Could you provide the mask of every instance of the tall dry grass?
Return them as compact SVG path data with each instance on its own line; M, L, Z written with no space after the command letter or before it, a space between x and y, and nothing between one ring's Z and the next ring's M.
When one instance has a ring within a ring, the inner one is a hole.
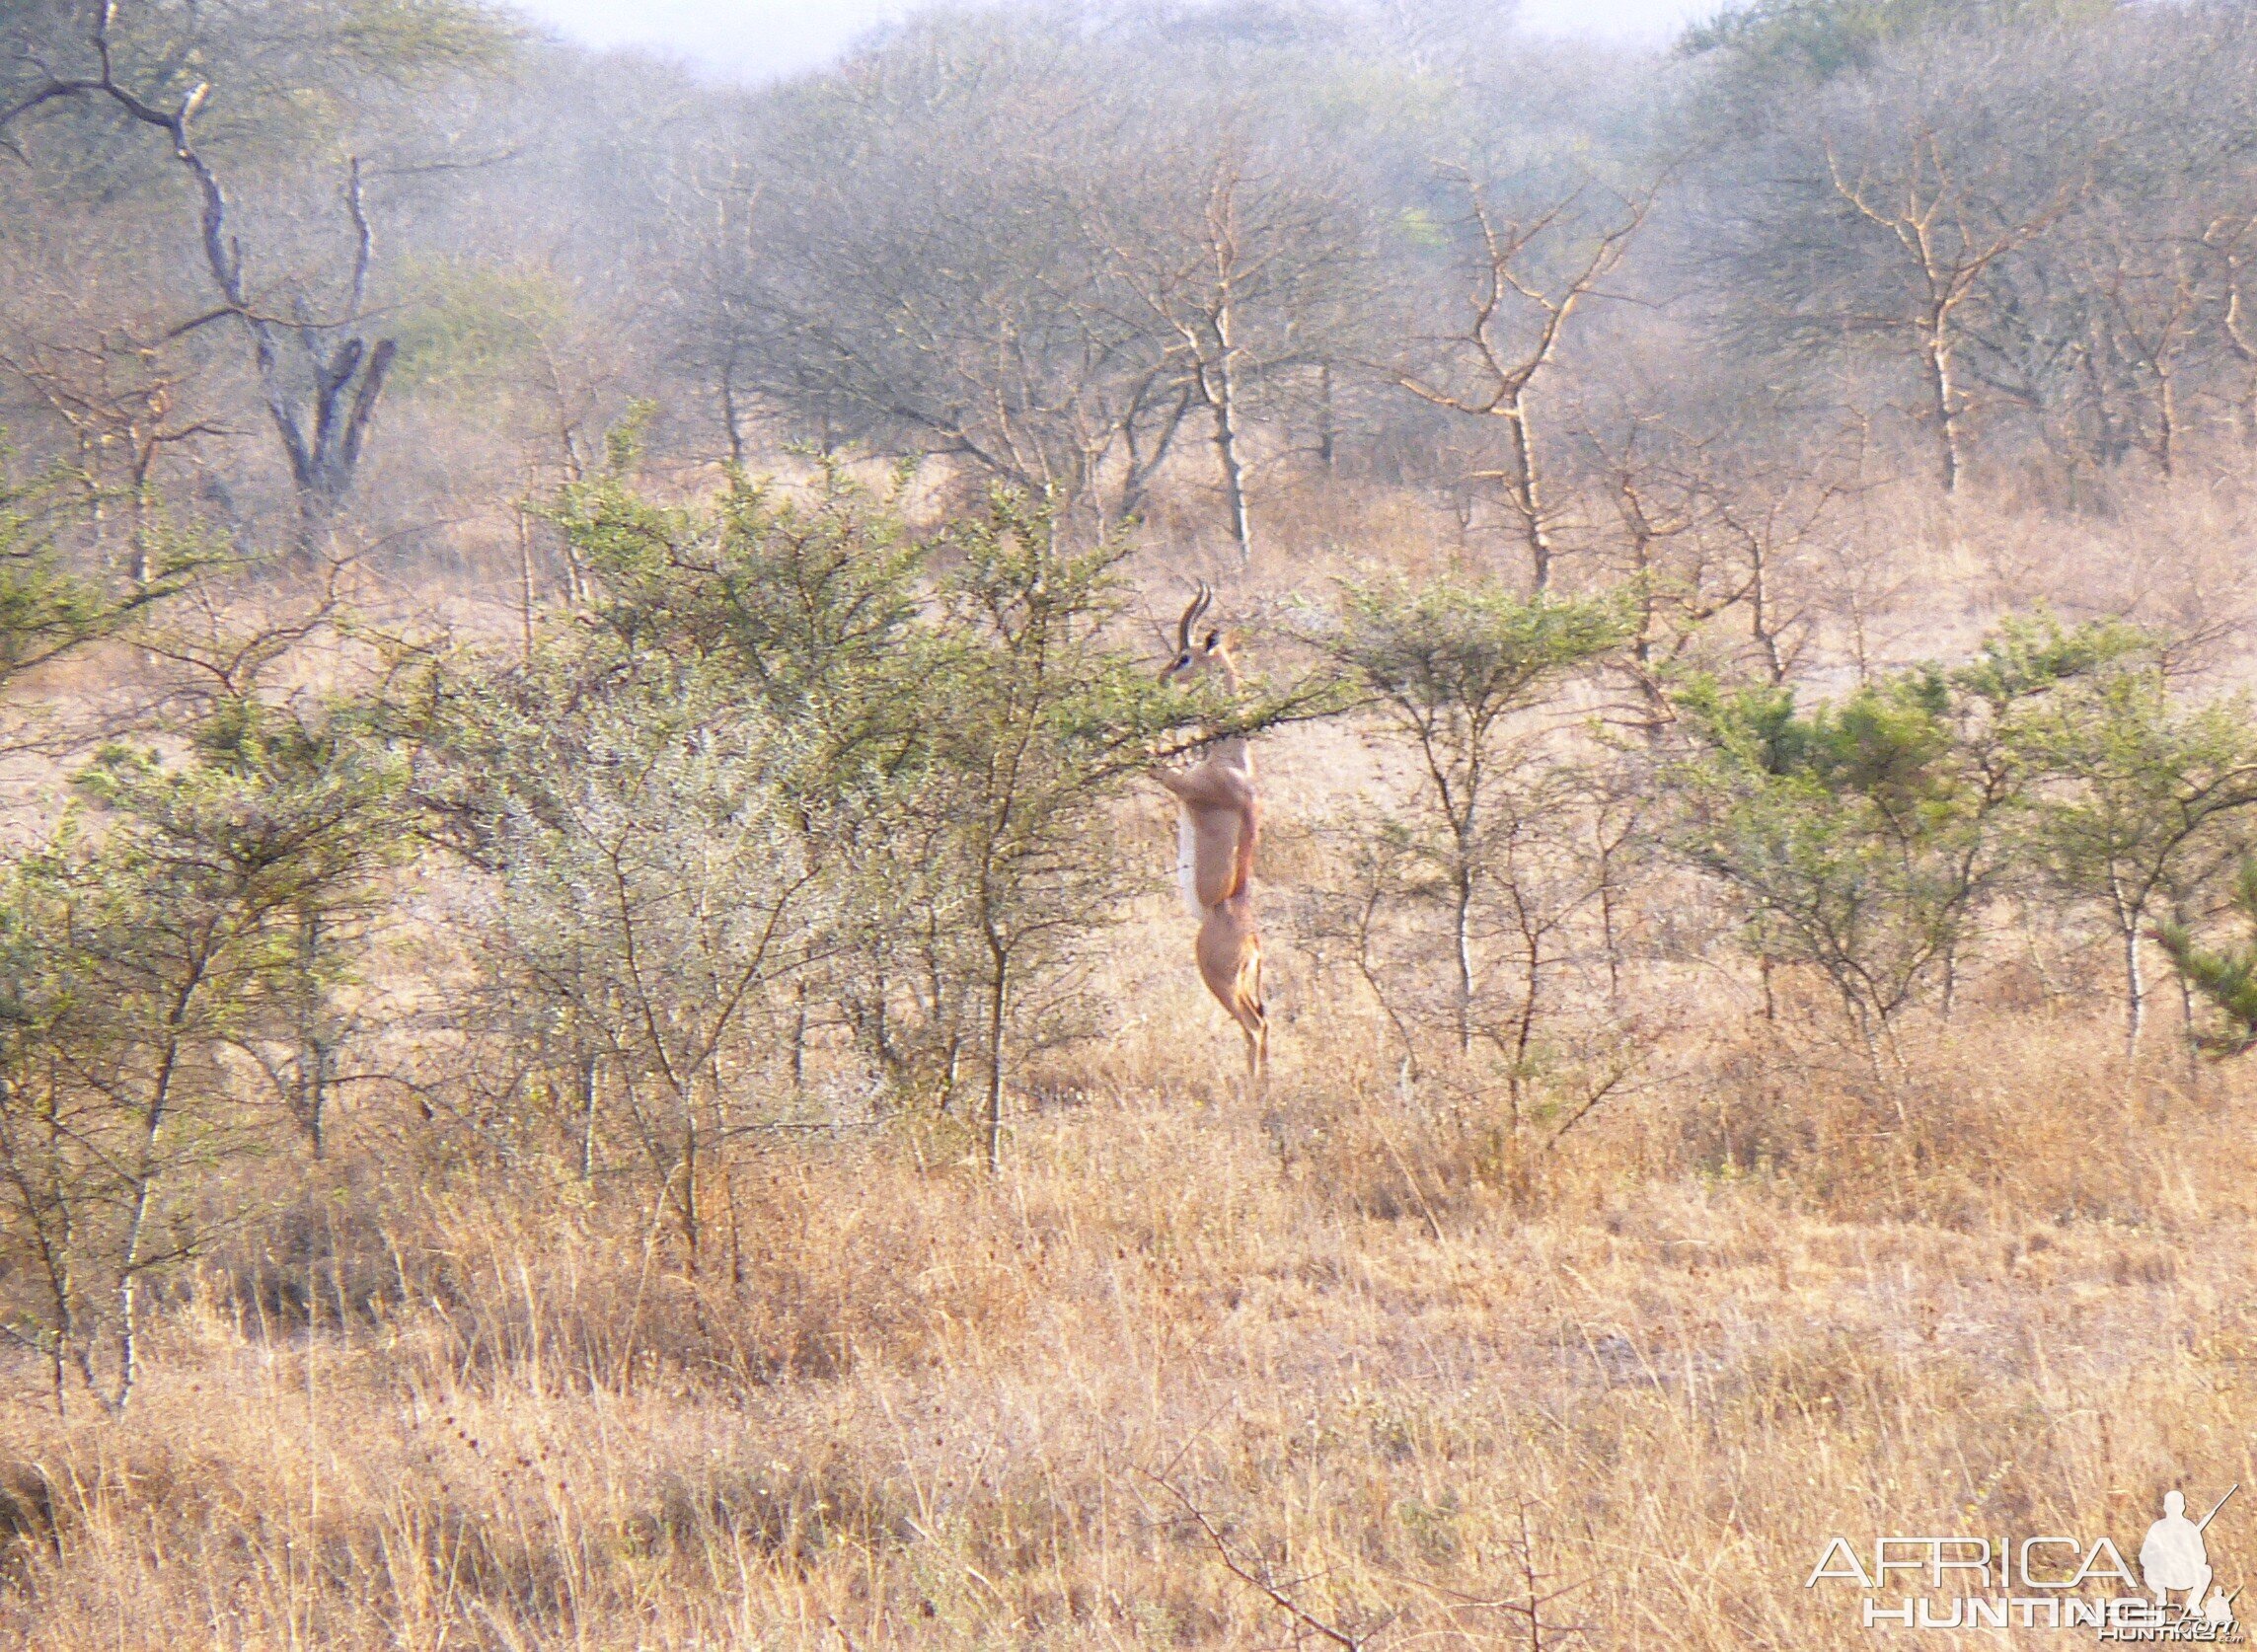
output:
M569 1155L504 1154L368 1091L344 1109L332 1159L177 1294L128 1415L57 1414L36 1365L0 1363L0 1643L41 1648L1277 1647L1316 1633L1258 1586L1370 1647L1830 1648L1867 1645L1851 1592L1803 1584L1831 1536L2108 1534L2130 1554L2170 1485L2205 1503L2235 1480L2257 1487L2257 1152L2248 1123L2257 1084L2234 1066L2189 1073L2163 1014L2141 1072L2124 1071L2106 968L2061 951L2073 980L2028 982L1997 959L1949 1020L1907 1027L1899 1065L1876 1071L1809 982L1775 981L1771 1009L1716 960L1650 983L1659 1014L1640 1078L1566 1135L1509 1129L1493 1086L1445 1071L1408 1086L1386 1019L1291 943L1284 892L1324 872L1317 824L1384 765L1346 736L1280 736L1265 749L1277 1073L1262 1100L1238 1091L1236 1042L1193 979L1181 917L1158 897L1097 977L1121 1013L1107 1041L1039 1054L996 1178L957 1120L897 1115L865 1130L755 1138L727 1170L694 1269L646 1183L575 1177ZM1942 649L2033 590L2070 613L2104 534L2044 545L1971 509L1903 556L1913 583L1866 614L1882 653ZM1310 591L1351 539L1408 566L1429 525L1372 507L1284 582ZM2226 1587L2257 1573L2257 1502L2239 1497L2211 1535ZM461 961L435 941L421 982L387 983L396 1043L422 1036L425 990ZM2184 594L2177 565L2123 575L2166 610ZM1653 910L1682 958L1709 949L1687 915ZM1164 856L1173 832L1159 802L1136 829ZM2016 1629L1984 1644L2056 1643Z
M2251 1095L2235 1073L2183 1080L2166 1048L2132 1082L2114 1061L2112 1024L1989 1007L1918 1034L1886 1083L1759 1017L1722 1019L1667 1084L1594 1118L1517 1183L1498 1175L1494 1118L1403 1094L1364 1025L1304 1015L1265 1103L1236 1096L1225 1042L1152 1022L1085 1074L1076 1101L1018 1120L1004 1174L989 1181L942 1123L772 1152L742 1171L732 1252L690 1278L637 1208L562 1177L507 1183L348 1153L285 1239L207 1266L172 1315L144 1391L124 1421L55 1416L27 1381L6 1409L0 1638L36 1647L1276 1646L1293 1638L1289 1614L1230 1569L1271 1576L1309 1614L1376 1645L1529 1645L1532 1573L1546 1645L1743 1648L1864 1644L1852 1601L1802 1587L1828 1536L2109 1532L2130 1553L2165 1487L2254 1482ZM2212 1537L2228 1587L2257 1561L2257 1516L2231 1512Z

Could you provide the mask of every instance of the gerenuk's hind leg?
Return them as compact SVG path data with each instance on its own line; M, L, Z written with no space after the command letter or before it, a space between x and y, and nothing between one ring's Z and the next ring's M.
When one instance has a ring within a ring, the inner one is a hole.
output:
M1234 1013L1246 1038L1249 1095L1259 1097L1266 1077L1268 1024L1260 988L1261 958L1259 947L1255 942L1241 978L1241 989Z
M1250 911L1242 900L1235 899L1209 909L1198 936L1197 954L1201 977L1213 995L1239 1025L1246 1044L1249 1089L1257 1092L1266 1067L1267 1023L1260 989L1261 955L1258 939L1253 933Z

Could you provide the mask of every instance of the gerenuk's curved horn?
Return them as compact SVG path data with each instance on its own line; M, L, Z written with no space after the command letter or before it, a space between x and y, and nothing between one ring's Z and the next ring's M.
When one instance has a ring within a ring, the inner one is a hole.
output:
M1205 582L1201 582L1197 593L1180 618L1178 628L1178 652L1189 652L1191 628L1204 609L1212 602L1212 590Z

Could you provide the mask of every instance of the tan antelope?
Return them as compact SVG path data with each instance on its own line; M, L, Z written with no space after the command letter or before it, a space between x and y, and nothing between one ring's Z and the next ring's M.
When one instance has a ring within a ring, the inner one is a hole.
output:
M1251 900L1251 879L1259 823L1259 807L1248 741L1241 734L1212 740L1197 766L1182 772L1158 771L1156 777L1179 804L1178 875L1185 902L1200 923L1196 943L1197 962L1204 984L1238 1023L1245 1040L1249 1089L1259 1088L1267 1066L1267 1022L1261 995L1261 952ZM1178 623L1176 654L1162 674L1162 682L1186 682L1208 671L1219 671L1234 690L1240 680L1223 632L1211 628L1199 641L1193 628L1212 603L1213 591L1203 583Z

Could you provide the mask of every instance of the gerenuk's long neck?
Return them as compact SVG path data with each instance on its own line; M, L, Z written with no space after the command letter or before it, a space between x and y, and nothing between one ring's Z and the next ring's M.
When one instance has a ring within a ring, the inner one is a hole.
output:
M1253 770L1249 740L1243 735L1233 735L1218 740L1210 749L1210 760L1238 770L1250 778ZM1234 703L1238 700L1241 684L1238 668L1227 652L1218 657Z

